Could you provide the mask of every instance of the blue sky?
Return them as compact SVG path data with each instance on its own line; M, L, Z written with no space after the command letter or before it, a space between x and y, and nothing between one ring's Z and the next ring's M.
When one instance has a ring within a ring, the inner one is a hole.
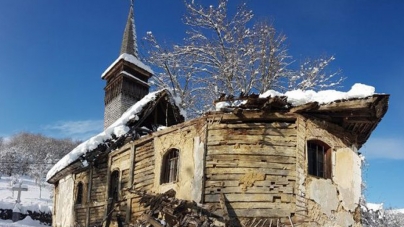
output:
M129 8L129 0L71 0L67 1L57 0L28 1L24 0L0 0L0 136L6 137L21 131L40 133L56 137L69 137L82 139L102 131L104 83L100 78L101 73L119 56L120 44ZM255 12L255 18L271 19L276 29L286 34L289 52L298 63L307 57L317 58L326 55L335 55L336 59L331 68L342 69L343 75L347 77L341 90L346 91L355 83L359 82L377 87L375 92L391 94L389 110L366 144L361 150L368 158L364 173L367 189L366 194L369 202L384 202L387 207L404 207L404 197L402 193L404 186L404 108L401 100L404 95L404 0L312 0L308 1L294 0L269 0L253 1L249 0L248 5ZM173 42L181 41L185 29L181 22L184 9L183 0L135 0L135 16L138 38L145 36L147 31L152 31L157 38ZM208 4L215 4L217 1L203 0ZM230 7L235 6L240 1L232 1Z

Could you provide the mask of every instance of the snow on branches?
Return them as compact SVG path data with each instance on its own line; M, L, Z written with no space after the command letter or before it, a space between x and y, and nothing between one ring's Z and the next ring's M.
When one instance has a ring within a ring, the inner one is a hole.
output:
M252 11L247 8L246 4L241 4L233 14L229 13L228 6L228 0L218 0L218 5L205 7L193 1L185 0L186 13L183 20L188 29L184 39L184 43L170 46L159 42L150 31L145 38L148 62L158 68L157 73L153 80L154 85L160 88L171 88L174 94L180 97L182 101L181 105L192 117L200 114L212 108L213 101L223 94L234 95L256 93L263 93L267 90L271 89L283 91L294 88L303 89L310 89L335 87L341 83L342 78L338 78L339 72L328 74L324 71L334 57L324 59L310 60L302 64L299 69L295 70L290 69L293 62L292 57L287 53L286 38L284 34L278 33L272 25L266 21L253 21L254 15Z

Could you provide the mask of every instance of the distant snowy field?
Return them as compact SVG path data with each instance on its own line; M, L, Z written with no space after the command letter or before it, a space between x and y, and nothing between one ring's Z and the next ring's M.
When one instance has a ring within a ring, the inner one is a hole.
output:
M41 198L40 200L40 190L38 185L36 185L34 180L27 177L21 177L22 185L27 187L29 191L21 191L21 203L24 210L38 211L47 212L51 211L52 204L52 200L50 197L52 190L52 186L47 184L42 187ZM2 176L0 180L0 208L5 209L13 209L18 192L17 191L13 192L11 189L12 187L11 182L14 178ZM13 223L11 220L0 220L0 227L45 227L46 225L41 224L37 221L32 220L29 216L23 220L18 222Z

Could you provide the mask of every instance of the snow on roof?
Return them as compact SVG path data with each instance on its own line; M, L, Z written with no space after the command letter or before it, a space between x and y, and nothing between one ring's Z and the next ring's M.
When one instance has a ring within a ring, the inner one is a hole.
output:
M118 61L119 61L122 59L131 63L148 72L152 74L154 74L154 73L151 68L139 60L139 59L132 55L131 54L123 53L105 70L101 76L101 78L104 78L107 73L112 69L112 67L116 65Z
M279 92L273 90L269 90L258 97L262 98L266 98L270 96L272 97L279 96L286 96L288 102L293 106L297 106L312 102L317 102L320 104L325 104L333 102L339 100L345 100L357 98L365 98L374 95L375 91L374 87L358 83L355 83L352 87L348 92L344 92L333 90L326 90L317 92L312 90L308 90L304 91L299 89L295 90L289 91L283 94Z
M374 87L358 83L355 83L352 87L348 92L344 92L333 90L325 90L316 92L312 90L294 90L283 93L273 90L269 90L260 95L259 94L259 98L280 97L286 97L287 102L292 106L298 106L303 105L308 103L317 102L320 104L326 104L334 102L338 100L346 100L358 98L365 98L371 96L375 94L375 89ZM238 100L232 101L224 100L226 101L217 102L215 107L217 111L219 111L227 107L232 107L242 105L247 103L247 100Z
M57 173L77 160L83 155L93 150L106 141L112 138L112 135L119 137L125 134L129 131L129 127L126 125L128 121L133 119L138 121L139 117L138 114L142 112L143 107L150 102L155 100L158 94L159 94L165 90L162 90L150 93L131 107L116 121L106 129L102 132L79 145L55 164L47 174L46 179L47 181L51 178Z

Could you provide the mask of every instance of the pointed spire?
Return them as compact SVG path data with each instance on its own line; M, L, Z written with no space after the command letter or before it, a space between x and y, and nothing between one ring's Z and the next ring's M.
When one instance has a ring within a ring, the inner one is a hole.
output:
M136 33L134 17L134 0L131 0L131 4L129 13L124 33L122 41L121 49L120 54L130 54L138 58L137 38Z

